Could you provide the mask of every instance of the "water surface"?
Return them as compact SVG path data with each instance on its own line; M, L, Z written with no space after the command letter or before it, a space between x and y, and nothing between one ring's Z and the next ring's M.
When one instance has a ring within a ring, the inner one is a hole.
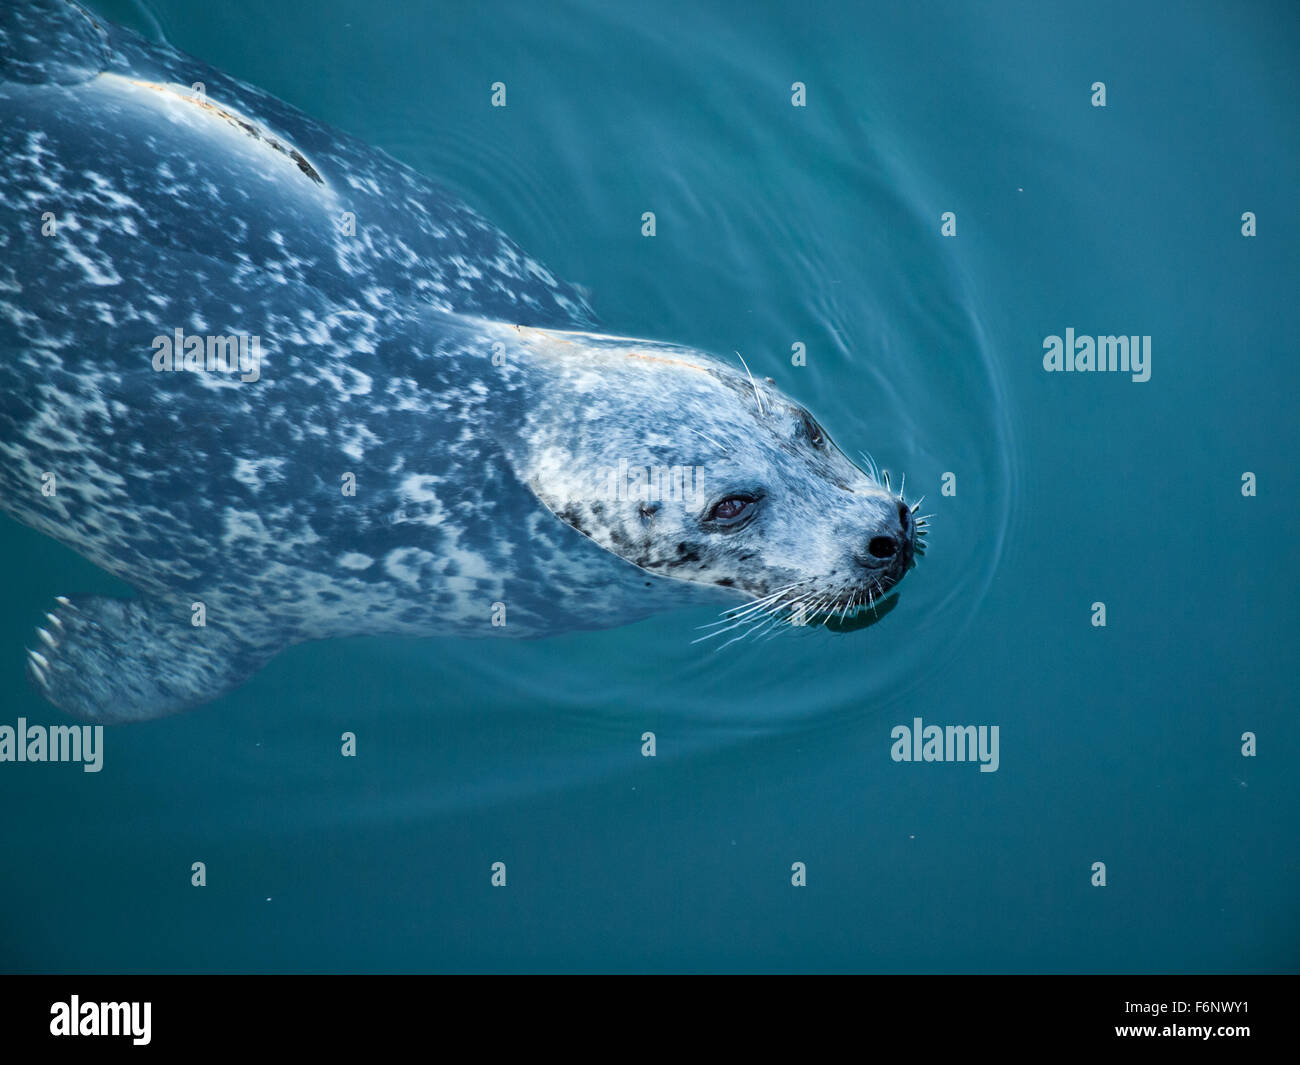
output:
M866 451L935 513L929 551L886 619L857 633L800 632L715 650L692 642L715 611L681 610L620 629L533 642L353 639L291 649L245 686L193 714L109 732L101 774L66 766L0 765L5 850L0 965L15 970L507 970L1294 971L1300 951L1297 681L1297 233L1295 112L1300 35L1287 4L855 4L587 3L97 2L94 9L256 84L449 185L560 276L587 286L605 329L733 353L813 410L848 454ZM58 545L5 520L0 666L6 720L61 721L22 678L22 649L53 594L121 594L125 587ZM1043 373L1042 339L1065 331L1152 336L1152 379ZM890 730L913 722L999 726L1000 768L892 762ZM491 862L507 862L508 887L489 887ZM207 862L209 886L189 886L192 861ZM339 757L343 731L357 733L359 757ZM506 109L488 106L494 81L508 85ZM1257 473L1259 496L1242 498L1242 471ZM640 236L641 212L656 212L658 236ZM1258 734L1259 756L1241 757L1244 731ZM644 731L657 733L658 757L640 756ZM1107 107L1089 105L1093 82L1107 83ZM1245 210L1257 213L1258 237L1240 235ZM807 863L807 887L791 886L792 862ZM790 106L793 82L806 84L808 107ZM1090 885L1095 861L1107 863L1107 887ZM1107 627L1090 624L1095 601L1107 603Z

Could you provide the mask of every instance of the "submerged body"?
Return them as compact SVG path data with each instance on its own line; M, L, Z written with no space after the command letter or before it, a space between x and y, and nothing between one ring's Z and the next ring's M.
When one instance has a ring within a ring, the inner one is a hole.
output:
M39 631L28 670L47 698L76 715L109 721L148 718L202 703L239 683L281 649L305 640L357 634L530 636L620 624L693 598L745 594L773 609L854 610L896 582L911 562L916 525L907 506L838 453L804 411L742 370L686 348L594 334L587 302L461 202L399 163L188 57L94 18L66 0L42 0L0 12L0 433L0 507L135 587L136 600L60 598ZM654 492L621 470L689 470L689 488Z

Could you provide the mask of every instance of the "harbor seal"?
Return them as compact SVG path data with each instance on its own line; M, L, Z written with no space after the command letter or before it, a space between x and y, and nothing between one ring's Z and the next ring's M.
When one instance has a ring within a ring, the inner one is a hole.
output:
M913 565L921 525L909 503L847 458L808 411L743 366L680 345L601 334L584 293L556 277L465 204L395 160L188 56L101 20L65 0L27 0L0 17L0 508L131 584L135 599L58 597L39 629L26 666L39 691L68 713L102 722L140 720L191 708L239 685L282 649L304 641L359 634L531 637L622 624L683 603L730 596L718 633L848 617L872 605Z

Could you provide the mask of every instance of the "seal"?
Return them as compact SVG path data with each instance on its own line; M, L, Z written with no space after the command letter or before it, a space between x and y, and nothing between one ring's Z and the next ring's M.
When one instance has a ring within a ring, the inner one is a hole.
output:
M190 57L95 18L67 0L25 0L0 15L0 508L131 584L135 599L59 597L38 630L27 671L49 701L78 717L107 722L147 719L199 705L240 684L282 649L304 641L360 634L536 637L574 629L615 626L685 602L729 602L714 631L726 637L813 620L847 619L872 606L913 564L922 525L910 504L846 457L807 410L740 365L680 345L601 334L583 292L555 277L465 204L393 159Z

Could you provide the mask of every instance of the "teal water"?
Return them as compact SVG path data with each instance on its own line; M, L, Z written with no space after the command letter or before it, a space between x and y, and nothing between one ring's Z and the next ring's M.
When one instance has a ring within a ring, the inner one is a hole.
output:
M587 286L605 328L743 356L815 413L849 455L866 450L935 513L929 550L884 620L857 633L804 632L715 650L692 642L715 612L686 609L616 630L532 642L347 640L292 649L243 687L190 715L108 731L102 773L62 765L0 764L5 859L0 877L0 968L27 971L782 970L1294 972L1300 950L1300 727L1297 723L1297 469L1300 30L1291 4L1034 4L414 3L97 0L94 10L192 53L383 149L455 190L560 276ZM23 679L23 648L54 594L123 594L125 587L55 543L5 519L0 526L5 594L0 610L0 723L62 721ZM1043 339L1066 332L1152 336L1152 378L1043 372ZM1000 766L892 761L891 729L913 722L998 726ZM506 109L488 106L493 81L508 85ZM358 757L340 757L342 732L357 734ZM208 886L190 886L191 862L206 862ZM657 757L641 757L642 732L656 733ZM792 82L807 85L807 107L791 107ZM658 236L640 236L646 210L657 213ZM507 863L507 886L490 886L495 861ZM793 862L806 863L807 887L791 885Z

